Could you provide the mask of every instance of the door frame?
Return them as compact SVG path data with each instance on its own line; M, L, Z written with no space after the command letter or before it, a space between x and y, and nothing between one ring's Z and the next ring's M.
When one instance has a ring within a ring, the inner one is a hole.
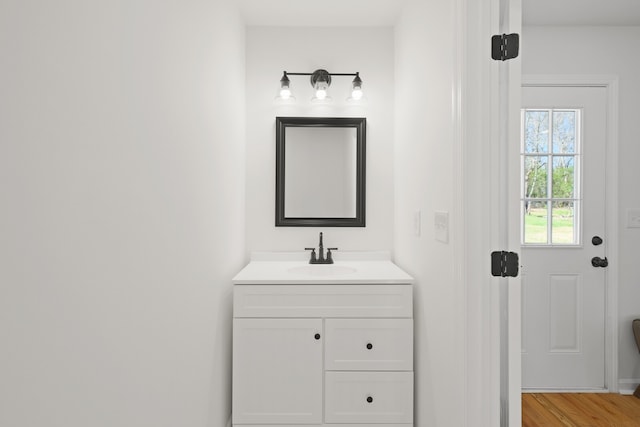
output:
M618 210L618 179L615 173L618 169L618 77L614 75L522 75L522 87L600 87L606 90L607 105L606 132L607 138L606 143L605 182L605 233L607 241L606 254L609 260L609 265L605 272L605 390L609 392L619 392L618 375L618 277L619 272L618 255Z
M458 225L451 239L456 258L454 265L458 281L463 284L460 296L464 335L465 372L464 397L465 425L477 427L521 426L521 409L520 278L497 278L491 276L490 253L497 250L517 251L519 247L518 203L510 206L515 195L519 196L519 185L508 184L508 177L519 170L519 146L512 147L507 142L519 139L520 117L521 57L506 61L493 61L490 55L491 37L496 34L521 32L521 0L456 0L454 35L456 42L453 103L454 135L454 208L453 223ZM508 352L507 360L501 360L504 349ZM508 323L508 330L501 328Z

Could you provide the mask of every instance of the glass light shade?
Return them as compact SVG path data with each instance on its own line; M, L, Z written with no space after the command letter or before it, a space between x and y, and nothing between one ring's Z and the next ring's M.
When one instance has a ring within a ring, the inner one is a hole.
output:
M292 94L292 93L289 87L287 86L281 88L279 94L279 98L284 100L295 99Z
M328 94L328 90L329 84L325 81L317 81L314 87L315 93L312 99L313 102L327 102L331 101L331 97Z
M357 101L363 98L363 92L361 88L362 87L357 87L352 90L350 99Z
M280 81L280 88L277 98L276 96L276 101L280 102L289 103L294 102L295 98L292 93L290 89L290 81L287 75L286 71L285 71Z
M363 99L362 82L362 81L359 76L359 73L356 73L356 77L354 79L352 83L352 91L350 97L346 100L351 102L355 102L359 101Z

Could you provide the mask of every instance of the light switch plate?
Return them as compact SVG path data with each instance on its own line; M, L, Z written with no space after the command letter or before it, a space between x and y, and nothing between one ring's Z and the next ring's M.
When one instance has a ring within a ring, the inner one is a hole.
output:
M421 235L421 212L422 211L418 210L414 212L414 220L413 224L414 226L414 233L415 237L420 237Z
M640 228L640 209L628 209L627 212L627 228Z
M434 214L434 234L435 240L445 243L448 243L449 223L448 211L436 211Z

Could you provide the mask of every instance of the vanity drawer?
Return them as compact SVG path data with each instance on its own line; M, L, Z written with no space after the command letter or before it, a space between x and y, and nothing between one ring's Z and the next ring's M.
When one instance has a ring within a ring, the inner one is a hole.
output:
M412 318L412 284L377 285L366 284L332 285L327 284L317 285L308 284L300 285L241 285L234 285L234 317L339 317L350 318L379 317Z
M413 370L413 319L326 319L325 324L325 369L330 370L409 371Z
M325 372L325 423L355 423L364 424L413 423L413 372Z

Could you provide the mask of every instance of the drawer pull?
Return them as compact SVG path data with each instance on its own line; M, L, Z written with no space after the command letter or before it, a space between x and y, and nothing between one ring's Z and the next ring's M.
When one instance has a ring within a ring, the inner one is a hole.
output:
M322 337L321 336L319 333L316 333L314 336L315 339L318 340Z
M373 348L373 344L371 343L367 343L366 348L370 350Z
M373 398L372 396L368 396L366 400L368 403L372 403L373 402Z

